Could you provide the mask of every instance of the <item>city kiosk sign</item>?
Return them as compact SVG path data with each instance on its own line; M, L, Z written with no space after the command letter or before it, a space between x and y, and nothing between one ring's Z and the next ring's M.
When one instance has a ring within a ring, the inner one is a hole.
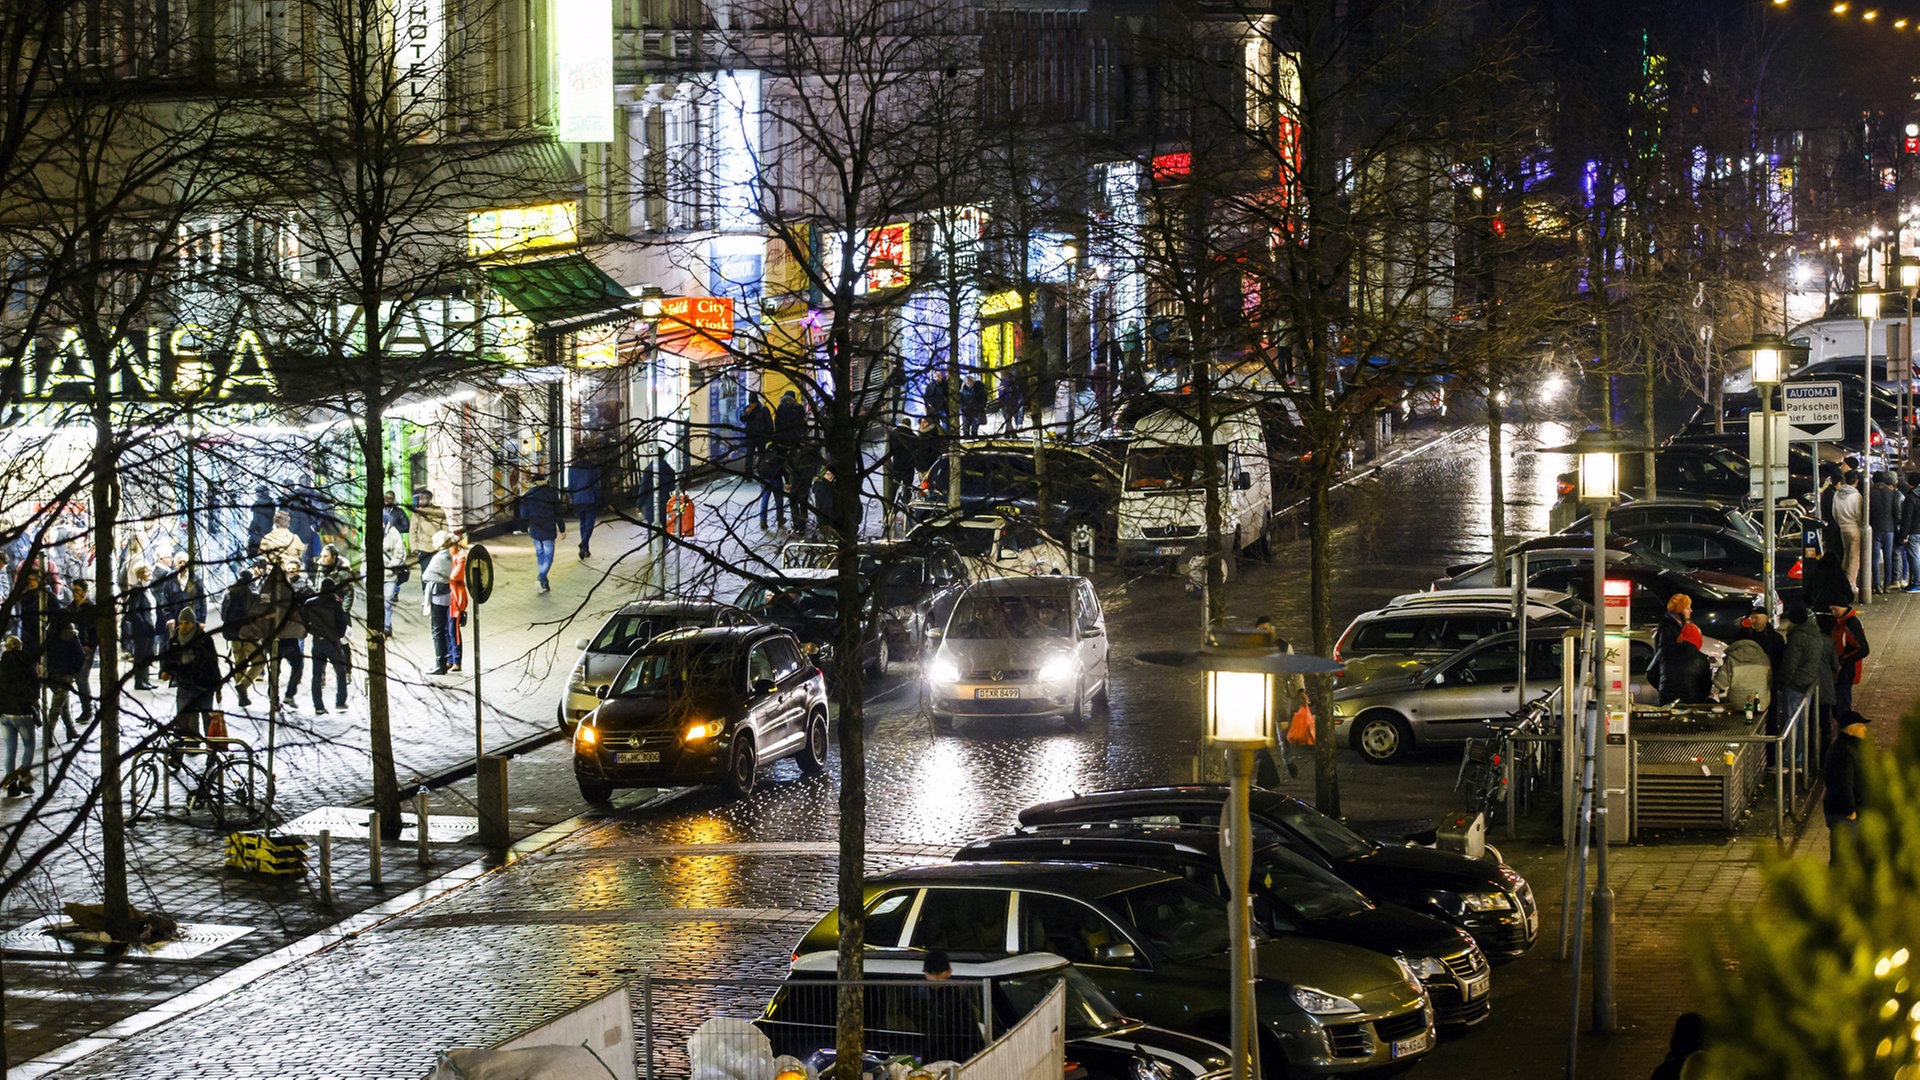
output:
M278 385L261 335L245 326L224 333L200 324L187 323L168 327L155 326L128 331L106 347L111 393L122 400L173 400L202 397L217 400L271 400L278 397ZM12 362L10 375L22 400L84 400L92 395L98 370L80 328L70 327L29 340Z
M662 329L669 332L685 329L718 341L729 340L734 334L733 300L729 298L699 297L665 297L658 302Z

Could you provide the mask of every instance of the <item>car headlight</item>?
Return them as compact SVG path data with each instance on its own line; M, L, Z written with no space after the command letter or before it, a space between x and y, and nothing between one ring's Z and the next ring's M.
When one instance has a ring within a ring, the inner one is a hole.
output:
M1074 663L1069 657L1059 657L1046 662L1041 668L1039 674L1041 680L1048 683L1061 684L1072 681L1076 674Z
M1360 1012L1359 1008L1353 1001L1337 995L1329 994L1306 986L1296 986L1291 991L1292 1000L1303 1010L1313 1015L1340 1015Z
M590 724L582 723L576 727L575 736L578 745L590 747L597 744L597 731Z
M1428 956L1404 957L1405 963L1415 977L1420 980L1445 976L1449 974L1449 970L1443 961L1436 957Z
M1458 894L1463 911L1476 913L1513 911L1513 903L1506 893L1494 891L1464 892Z
M937 657L929 664L927 673L929 681L939 683L955 683L960 681L960 672L956 662L949 657Z
M684 741L689 742L701 741L715 737L721 733L723 725L720 721L700 721L688 725L684 730L683 735Z
M1166 1062L1156 1059L1144 1057L1134 1057L1131 1064L1131 1080L1173 1080L1173 1071Z

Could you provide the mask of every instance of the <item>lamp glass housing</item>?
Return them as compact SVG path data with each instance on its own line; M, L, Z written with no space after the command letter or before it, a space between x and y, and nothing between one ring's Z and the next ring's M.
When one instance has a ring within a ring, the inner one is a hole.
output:
M1863 320L1873 320L1879 318L1881 306L1881 295L1877 292L1862 292L1855 296L1857 317Z
M1752 372L1753 382L1758 385L1769 386L1777 385L1782 381L1783 373L1782 369L1783 361L1781 349L1768 346L1753 349Z
M1274 695L1274 675L1268 673L1210 670L1206 673L1207 693L1207 734L1210 742L1267 745L1275 740Z
M1584 501L1612 501L1618 497L1618 462L1615 452L1608 450L1581 453L1579 461L1579 497Z
M1901 288L1910 291L1920 288L1920 260L1912 257L1906 257L1901 260L1898 268L1899 280Z

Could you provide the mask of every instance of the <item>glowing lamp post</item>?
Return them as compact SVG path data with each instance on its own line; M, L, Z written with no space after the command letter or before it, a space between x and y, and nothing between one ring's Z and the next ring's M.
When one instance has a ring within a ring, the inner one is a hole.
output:
M1863 344L1862 438L1859 475L1856 479L1861 497L1862 510L1856 544L1861 556L1858 580L1854 582L1859 606L1864 607L1871 603L1873 571L1872 539L1869 529L1869 516L1865 511L1868 489L1867 478L1871 475L1872 422L1872 393L1875 384L1873 370L1873 325L1880 316L1883 296L1876 285L1864 284L1853 292L1856 315L1862 322L1865 333Z
M1761 431L1757 439L1749 441L1760 450L1758 463L1763 472L1762 483L1765 514L1763 569L1766 611L1771 619L1777 605L1775 552L1777 547L1776 495L1775 478L1777 470L1790 464L1784 457L1785 431L1784 419L1774 408L1774 392L1784 379L1795 358L1805 356L1808 348L1790 344L1778 335L1762 335L1735 350L1747 354L1751 361L1752 380L1761 398ZM1920 260L1913 265L1916 275L1920 275Z
M1225 749L1229 775L1229 791L1223 814L1222 863L1230 886L1229 917L1232 944L1230 965L1233 1069L1233 1080L1251 1080L1259 1075L1254 1036L1256 1017L1252 904L1250 889L1252 832L1250 817L1250 792L1257 751L1274 743L1277 736L1277 698L1281 675L1338 672L1340 664L1317 657L1294 655L1270 631L1216 627L1209 631L1204 648L1190 651L1167 650L1141 653L1144 662L1203 671L1206 692L1204 728L1207 741Z

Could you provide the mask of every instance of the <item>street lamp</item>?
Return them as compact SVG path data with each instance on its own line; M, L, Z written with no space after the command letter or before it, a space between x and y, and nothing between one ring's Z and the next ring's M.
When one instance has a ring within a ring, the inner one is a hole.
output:
M1872 601L1873 559L1869 517L1865 511L1868 487L1865 481L1870 474L1872 421L1873 362L1873 327L1881 312L1882 295L1877 286L1866 283L1853 292L1856 315L1863 323L1865 334L1863 344L1862 442L1859 473L1855 481L1859 488L1862 509L1856 542L1859 555L1858 577L1854 583L1860 607L1865 607Z
M1776 563L1777 536L1775 470L1790 463L1781 459L1785 433L1783 419L1774 410L1774 390L1783 380L1793 358L1805 356L1808 347L1792 345L1778 335L1764 334L1735 349L1750 356L1753 382L1761 398L1761 427L1758 440L1765 512L1763 568L1766 611L1771 619L1777 604L1777 572ZM1920 261L1915 262L1916 277L1920 277Z
M1914 310L1916 301L1920 294L1920 257L1902 255L1897 264L1898 281L1907 298L1905 329L1902 336L1903 346L1897 370L1892 356L1888 357L1889 375L1898 370L1898 404L1900 408L1898 430L1904 444L1908 438L1909 422L1913 405L1912 384ZM1916 225L1920 225L1920 217L1916 217Z
M1257 752L1276 740L1277 697L1280 674L1337 673L1342 665L1319 657L1291 654L1270 630L1215 627L1209 630L1205 645L1196 651L1162 650L1138 654L1143 662L1203 671L1206 691L1205 738L1226 750L1230 792L1223 812L1222 863L1229 885L1232 1080L1251 1080L1259 1075L1255 1038L1256 1010L1252 905L1250 888L1252 835L1250 816L1250 790Z

